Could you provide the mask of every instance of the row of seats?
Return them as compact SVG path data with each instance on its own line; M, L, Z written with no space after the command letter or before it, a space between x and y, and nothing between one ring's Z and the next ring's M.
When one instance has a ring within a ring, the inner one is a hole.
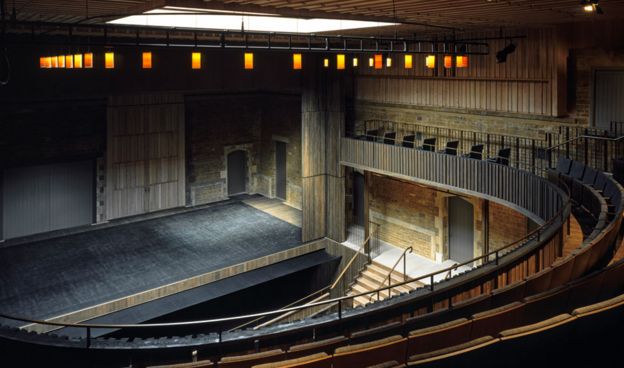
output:
M402 364L415 365L438 359L450 352L459 353L485 347L501 340L511 340L538 329L549 328L553 325L587 312L587 305L607 299L624 291L624 261L619 261L610 267L560 287L477 313L431 326L408 331L404 331L404 326L398 322L368 331L363 331L350 338L339 336L329 339L291 346L285 349L276 349L263 352L223 358L217 363L206 361L169 366L174 368L191 367L245 367L266 368L289 367L394 367ZM371 341L360 342L359 337L367 334L378 339ZM576 311L564 318L560 314L580 307L586 307L581 311ZM619 297L624 304L624 296Z
M365 135L358 137L368 141L392 145L397 144L396 136L396 132L388 131L382 135L378 129L367 130ZM416 135L414 134L403 135L400 145L407 148L415 148L427 151L435 152L437 139L433 137L423 139L423 144L419 147L415 147ZM510 148L501 148L496 157L489 158L488 161L504 165L509 165L511 150ZM482 160L484 144L473 144L469 152L462 156L473 159ZM452 140L446 142L445 148L437 152L451 155L458 155L459 140Z

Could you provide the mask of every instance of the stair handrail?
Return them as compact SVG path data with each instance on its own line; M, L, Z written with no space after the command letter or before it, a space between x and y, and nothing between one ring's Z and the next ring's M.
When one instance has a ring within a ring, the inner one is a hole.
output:
M330 292L338 285L339 281L343 278L347 271L351 266L357 258L360 253L366 254L366 246L369 242L374 232L377 231L380 225L376 223L370 222L374 225L378 225L375 231L369 233L368 237L366 239L358 249L347 264L336 278L333 283L322 288L302 298L288 304L278 309L278 310L287 309L293 307L298 304L311 298L314 296L323 294L325 292ZM229 332L241 329L257 322L265 318L267 316L263 316L244 323L233 328L227 331ZM368 263L372 262L370 256L368 256ZM306 304L301 305L305 306Z
M397 260L391 270L385 278L379 283L375 289L380 289L385 283L387 279L388 283L388 293L390 297L392 291L392 287L391 283L392 281L391 276L402 259L403 261L403 281L407 281L406 264L406 255L408 252L411 253L413 252L413 246L408 246L410 247L405 248L401 255ZM368 301L372 301L375 294L371 294ZM379 293L377 293L377 298L379 301Z

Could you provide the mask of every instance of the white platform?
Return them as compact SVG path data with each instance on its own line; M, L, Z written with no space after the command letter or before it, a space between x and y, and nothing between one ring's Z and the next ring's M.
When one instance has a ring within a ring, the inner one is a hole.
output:
M452 260L448 260L438 263L422 256L409 252L406 256L406 273L411 278L415 278L448 268L458 263ZM385 242L380 241L382 250L380 255L372 259L388 268L392 268L403 252L403 248L397 247ZM357 250L360 248L363 241L363 227L350 227L349 232L348 239L342 244L352 249ZM451 271L451 277L457 274L472 269L467 266L462 266L457 269ZM441 281L447 277L449 273L444 273L434 277L435 282ZM402 260L395 270L403 274L403 262ZM418 281L426 285L430 285L430 278L426 278Z

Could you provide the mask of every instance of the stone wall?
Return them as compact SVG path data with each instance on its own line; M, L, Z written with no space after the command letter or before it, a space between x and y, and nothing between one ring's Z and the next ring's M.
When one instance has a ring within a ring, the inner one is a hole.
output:
M196 96L187 99L186 105L187 197L187 205L198 205L227 199L227 154L236 150L242 150L247 153L248 179L247 191L252 194L259 193L269 197L275 197L275 140L287 141L287 203L297 208L301 208L301 151L300 100L297 96L287 95L253 95L216 95Z

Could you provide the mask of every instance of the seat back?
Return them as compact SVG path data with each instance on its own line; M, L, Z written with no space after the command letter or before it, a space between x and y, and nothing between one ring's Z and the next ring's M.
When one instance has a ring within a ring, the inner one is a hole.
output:
M593 185L596 190L600 191L604 191L608 180L606 175L602 172L598 171L600 172L597 172L596 178Z
M422 149L426 151L435 151L436 142L436 138L427 138L423 140L423 147Z
M573 281L567 285L570 289L568 303L569 308L577 308L595 303L598 297L604 276L605 272L601 271L597 271L581 279Z
M499 149L497 160L496 158L496 163L503 165L509 165L510 160L509 160L511 153L511 149L509 148L504 148L500 150Z
M574 257L569 256L563 259L555 261L551 266L553 269L549 289L551 289L565 284L571 280L572 270L574 266Z
M388 144L393 145L395 144L396 136L396 132L388 132L384 134L384 144Z
M484 147L484 145L482 144L478 144L472 146L470 151L468 155L469 158L474 159L481 160L482 158L482 154Z
M318 353L316 354L310 355L278 362L265 363L253 366L252 368L297 368L332 368L332 356L328 354L324 353Z
M473 339L485 336L497 336L499 332L508 329L517 327L522 325L522 315L524 308L524 303L518 301L509 304L473 315L472 318L471 339Z
M403 327L401 323L397 321L372 328L365 330L357 331L352 333L349 339L349 345L364 343L365 342L382 338L386 336L389 336L397 334L401 334Z
M368 366L394 360L400 363L404 363L406 359L406 345L407 339L399 335L395 335L383 339L361 344L351 345L337 348L333 356L333 368L340 368L365 367Z
M491 349L500 341L490 336L485 336L461 344L450 346L434 351L426 353L413 355L408 358L407 367L419 366L438 367L474 367L482 365L490 360L495 349Z
M470 339L471 321L465 318L461 318L456 320L430 327L412 331L408 334L407 351L408 356L430 352L450 346L462 344Z
M260 364L285 360L286 356L285 352L280 349L273 350L257 353L248 354L236 356L223 357L217 364L218 367L223 368L245 368Z
M339 336L329 339L321 340L303 344L294 345L289 348L286 354L288 359L292 359L310 355L323 352L328 354L332 354L337 347L342 346L347 344L348 339L344 336Z
M366 131L366 140L371 141L377 141L377 139L379 135L379 130L377 129L373 129L375 130L370 130Z
M488 309L491 307L491 294L481 294L481 295L468 299L453 304L446 316L446 321L453 320L461 318L467 318L476 313L478 313Z
M553 272L553 267L547 267L535 274L531 275L524 280L526 281L525 294L526 296L537 294L548 290L550 285Z
M513 302L522 300L525 296L526 281L522 281L512 284L508 285L504 287L496 289L492 291L492 302L491 304L493 308L497 308L511 303Z
M448 141L446 144L445 150L445 154L453 155L457 155L458 145L459 147L459 141Z
M522 321L523 324L530 324L538 322L564 312L568 309L569 288L567 286L563 286L542 293L527 297L523 300L525 304Z
M403 136L402 145L404 147L410 148L414 148L415 135L413 134L409 134L411 135L407 135Z
M559 173L564 175L568 175L570 171L572 163L572 162L573 161L568 158L564 157L560 157L557 163L556 170Z
M571 166L570 175L572 178L580 180L583 176L585 171L585 165L580 162L576 161L573 161Z
M588 185L593 185L595 181L597 175L597 171L590 167L586 167L582 179L582 183Z

